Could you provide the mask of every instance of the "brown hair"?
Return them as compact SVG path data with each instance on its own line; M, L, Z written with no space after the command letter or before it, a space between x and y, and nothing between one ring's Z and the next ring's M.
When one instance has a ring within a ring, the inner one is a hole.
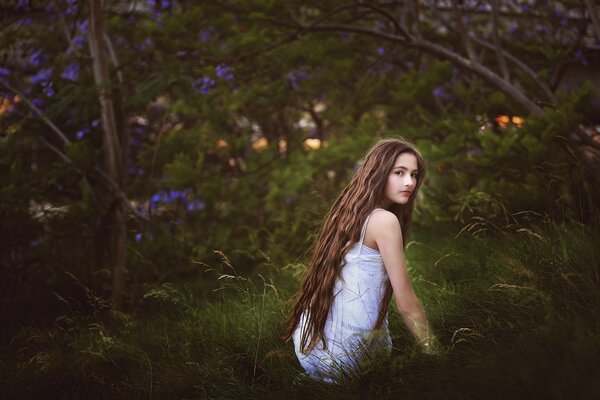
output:
M382 139L370 149L356 173L337 199L326 216L324 224L312 247L312 255L308 265L305 279L296 295L290 316L285 322L285 331L283 339L287 341L292 337L304 311L309 309L307 323L303 330L300 349L303 354L310 352L321 339L326 348L324 329L328 314L333 302L333 288L344 264L343 260L348 250L359 240L361 228L370 212L381 205L388 177L398 156L402 153L409 152L417 157L418 173L416 186L405 205L393 204L387 209L395 214L400 222L404 246L412 218L416 196L425 176L425 163L420 153L411 143L401 138ZM378 318L373 330L379 329L384 321L392 295L392 288L389 280L379 310Z

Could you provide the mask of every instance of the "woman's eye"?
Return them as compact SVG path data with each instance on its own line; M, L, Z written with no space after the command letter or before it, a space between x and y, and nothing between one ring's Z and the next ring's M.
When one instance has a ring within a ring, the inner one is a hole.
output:
M405 173L402 171L396 171L396 175L402 175Z

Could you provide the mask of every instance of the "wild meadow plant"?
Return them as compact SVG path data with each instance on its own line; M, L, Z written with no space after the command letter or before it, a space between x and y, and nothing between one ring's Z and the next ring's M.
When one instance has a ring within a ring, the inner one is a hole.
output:
M197 279L212 280L211 292L201 296L190 282L165 283L144 289L144 294L128 313L113 312L107 304L82 287L84 301L58 296L66 311L50 325L36 324L20 327L10 342L3 348L1 373L3 398L123 398L132 399L275 398L296 399L321 397L338 399L391 398L591 398L599 392L600 312L599 232L581 225L543 222L525 227L517 224L496 229L480 220L476 233L466 228L456 236L444 230L415 229L406 251L409 272L441 346L436 355L421 354L392 303L390 310L390 327L394 345L391 357L370 363L360 374L348 375L340 386L315 382L304 376L291 346L280 339L292 296L304 274L304 264L275 265L267 254L260 254L264 261L250 274L242 277L224 253L218 253L221 263L213 267L193 261L202 271Z

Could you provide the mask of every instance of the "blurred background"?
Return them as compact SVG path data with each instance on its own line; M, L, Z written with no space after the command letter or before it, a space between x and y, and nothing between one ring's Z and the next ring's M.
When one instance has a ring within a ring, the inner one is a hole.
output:
M498 397L592 397L600 379L597 361L600 351L600 276L598 271L600 194L600 6L594 1L493 0L489 1L177 1L22 0L0 2L0 319L0 387L7 398L181 398L272 397L391 398L395 396L443 398ZM390 309L395 344L393 357L336 389L301 380L291 344L280 340L292 296L301 281L311 245L331 204L348 182L368 149L381 138L401 136L415 143L429 165L407 246L408 269L443 346L439 356L420 355L396 311Z

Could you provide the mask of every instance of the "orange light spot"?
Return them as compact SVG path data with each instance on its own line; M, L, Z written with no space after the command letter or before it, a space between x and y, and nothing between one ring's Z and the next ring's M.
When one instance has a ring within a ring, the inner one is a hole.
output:
M442 163L438 163L437 168L437 169L440 174L443 170L443 165Z
M227 141L223 140L224 139L219 139L216 143L216 148L218 149L222 149L228 147L228 145Z
M511 121L509 116L505 115L500 115L495 118L496 121L500 127L504 127Z
M252 143L252 148L255 150L259 151L264 149L268 146L268 142L266 138L263 137L258 139Z
M518 127L521 128L524 122L524 118L523 118L519 116L513 116L512 119L512 123Z
M319 149L321 146L321 140L317 138L307 138L303 143L305 148L309 150Z

